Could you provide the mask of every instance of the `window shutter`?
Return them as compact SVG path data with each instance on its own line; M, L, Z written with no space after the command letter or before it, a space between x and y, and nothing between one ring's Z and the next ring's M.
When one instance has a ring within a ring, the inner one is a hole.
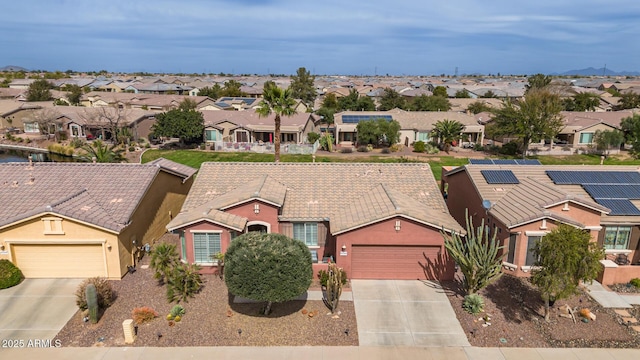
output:
M291 223L281 223L280 225L280 229L283 235L293 238L293 224Z
M327 228L325 224L319 221L317 230L318 242L318 246L324 246L326 242L327 232Z

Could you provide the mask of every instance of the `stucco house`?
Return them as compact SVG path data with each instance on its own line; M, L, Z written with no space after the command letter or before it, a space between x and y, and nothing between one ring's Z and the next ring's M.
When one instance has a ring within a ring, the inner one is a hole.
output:
M531 250L534 243L560 224L570 225L590 233L592 240L605 248L606 257L603 261L603 272L600 279L605 284L628 281L632 278L640 276L640 226L640 191L640 173L637 166L618 166L518 165L519 160L508 164L505 160L492 165L490 160L475 160L483 164L471 164L443 171L442 187L447 193L447 205L453 217L459 222L464 222L466 210L477 227L483 222L504 248L504 271L519 276L528 276L535 259Z
M422 141L427 142L432 140L431 133L436 123L445 119L457 121L464 125L463 132L458 140L462 142L477 143L482 144L484 137L484 125L478 123L476 116L470 114L458 112L448 111L439 112L435 111L407 111L396 108L388 111L345 111L334 115L334 119L336 135L335 136L336 144L343 142L351 142L355 143L357 140L357 126L359 122L369 120L381 118L397 121L400 125L400 135L399 142L411 144L416 141Z
M0 259L8 259L18 266L26 278L80 278L98 276L119 280L128 270L128 266L135 266L137 253L147 244L151 244L165 233L167 224L179 211L192 183L195 169L162 158L146 164L40 163L0 163L0 249Z
M203 265L203 272L217 272L216 261L211 257L219 252L224 253L235 237L250 231L281 233L305 242L308 246L313 258L315 271L326 268L327 262L333 261L345 270L350 278L369 279L431 279L448 280L453 278L454 262L447 256L441 231L465 233L459 224L449 215L430 168L427 164L298 163L204 163L181 211L167 226L168 230L180 234L182 261Z

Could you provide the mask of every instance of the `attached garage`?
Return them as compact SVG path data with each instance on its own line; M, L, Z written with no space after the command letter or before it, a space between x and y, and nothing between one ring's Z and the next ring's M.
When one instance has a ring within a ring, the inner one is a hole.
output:
M433 277L432 272L428 271L429 263L433 264L437 264L440 251L440 246L411 246L353 245L351 251L351 277L356 279L429 279Z
M26 278L83 278L99 276L107 276L105 261L105 257L102 244L11 244L11 248L13 261L23 273Z

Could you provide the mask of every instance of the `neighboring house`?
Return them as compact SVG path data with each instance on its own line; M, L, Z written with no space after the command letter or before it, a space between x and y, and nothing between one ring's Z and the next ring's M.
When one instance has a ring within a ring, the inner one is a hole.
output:
M597 131L604 131L621 130L621 122L623 118L629 117L633 116L633 112L628 110L621 111L601 112L561 112L565 126L560 132L557 137L565 143L575 148L586 148L594 145L594 136Z
M200 112L203 114L205 127L205 141L210 143L222 141L226 142L247 143L263 142L264 143L273 143L275 128L274 121L276 116L272 114L268 117L260 117L255 111L220 111L204 110ZM281 141L284 143L302 143L306 141L306 136L305 129L309 128L308 123L316 121L316 115L308 113L297 113L292 116L281 116Z
M626 282L640 275L640 232L640 173L637 166L581 166L558 165L553 166L525 165L506 164L507 161L498 161L499 165L488 164L492 160L475 160L480 164L471 164L443 171L442 188L447 190L447 205L453 217L460 223L464 223L466 210L472 218L475 227L480 226L482 222L504 248L503 266L506 272L519 276L528 276L535 261L531 248L536 241L561 224L573 226L590 233L592 239L605 248L608 260L602 260L604 271L600 278L605 284Z
M395 120L401 125L399 142L411 144L417 141L422 141L427 142L433 140L431 137L431 132L437 122L445 119L458 121L464 125L464 129L459 140L461 142L482 143L484 136L484 126L478 123L475 116L469 114L456 112L444 112L427 111L423 112L415 111L406 111L399 109L394 109L387 111L347 111L335 114L334 119L336 134L336 144L343 142L357 142L357 124L361 121L383 118L390 121Z
M428 279L453 280L454 264L446 252L441 231L463 233L463 229L449 214L428 164L297 163L225 163L203 163L181 212L167 225L168 230L179 234L182 260L203 266L202 272L216 272L216 263L212 255L225 252L235 237L250 231L281 233L306 243L312 255L314 271L325 268L328 261L334 261L347 272L349 278L390 279Z
M152 244L166 232L165 226L180 209L192 184L195 169L163 159L144 164L56 163L0 163L0 201L3 205L0 209L0 259L8 259L17 265L27 278L81 278L98 276L119 280L128 271L128 267L136 265L138 252L147 244Z

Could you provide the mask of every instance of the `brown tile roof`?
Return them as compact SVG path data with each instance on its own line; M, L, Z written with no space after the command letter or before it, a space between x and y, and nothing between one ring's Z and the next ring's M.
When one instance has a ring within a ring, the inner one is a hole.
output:
M613 166L591 165L488 165L470 164L450 170L449 174L466 171L482 200L489 200L493 205L491 210L493 214L506 224L513 224L546 210L540 210L555 201L561 202L563 197L568 201L581 204L603 212L601 222L604 224L623 223L627 222L640 223L640 216L616 216L606 215L608 209L594 202L590 195L579 185L556 185L546 174L546 170L577 171L627 171L636 172L640 171L639 166L631 166L617 165ZM488 184L481 172L483 170L511 170L521 184ZM513 206L517 203L524 206ZM531 208L525 209L525 204Z
M202 214L200 207L204 205L216 208L221 197L224 204L251 196L255 197L255 189L260 189L259 196L266 196L268 192L272 202L278 203L283 200L280 217L280 221L317 221L330 220L333 228L334 221L341 229L354 226L363 221L369 221L376 216L380 219L389 214L389 203L395 201L401 204L401 214L427 222L437 227L453 228L456 224L448 212L430 168L428 164L299 163L203 163L183 207L181 214L193 212ZM345 209L351 209L360 201L367 201L370 208L362 209L362 213L354 214L351 222L340 218L345 215ZM381 184L386 188L387 199L380 201L373 200L372 190L380 194ZM458 224L456 231L463 230ZM193 219L189 216L184 219Z
M51 213L66 216L117 232L128 226L131 217L157 174L163 168L152 164L108 164L76 163L5 163L0 165L0 228L43 213Z
M185 180L189 178L194 175L198 170L186 165L180 164L164 158L159 158L148 163L150 165L155 165L166 171L177 175L184 178Z

